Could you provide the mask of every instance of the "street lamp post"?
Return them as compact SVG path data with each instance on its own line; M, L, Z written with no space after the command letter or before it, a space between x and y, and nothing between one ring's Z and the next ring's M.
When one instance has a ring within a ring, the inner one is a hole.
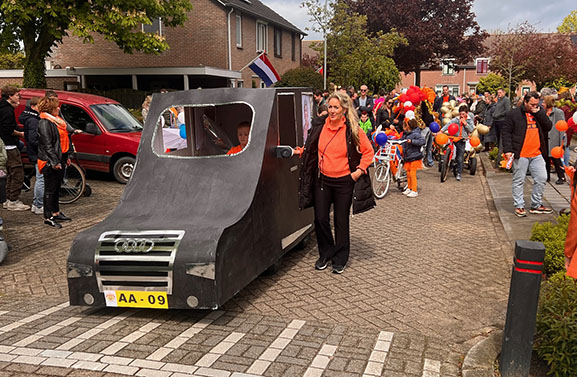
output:
M323 76L323 89L326 90L327 88L326 79L327 81L327 40L326 25L324 25L323 28L324 47L324 51ZM327 4L328 0L325 0L324 14L326 15L327 13Z

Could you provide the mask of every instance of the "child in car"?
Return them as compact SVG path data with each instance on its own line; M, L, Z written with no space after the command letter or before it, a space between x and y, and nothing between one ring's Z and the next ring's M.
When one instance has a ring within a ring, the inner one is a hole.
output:
M250 123L246 121L242 121L244 122L239 123L237 127L237 137L240 144L231 148L227 153L227 155L235 154L241 152L246 146L248 142L250 131Z

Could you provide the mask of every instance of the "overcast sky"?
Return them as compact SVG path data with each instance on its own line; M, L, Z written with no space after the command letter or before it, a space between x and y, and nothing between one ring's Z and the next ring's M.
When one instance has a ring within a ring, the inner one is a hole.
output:
M556 28L571 11L577 9L577 4L575 0L558 0L554 2L547 2L540 0L475 0L473 8L480 26L490 32L497 29L507 30L509 26L513 26L524 21L528 21L537 27L539 31L548 32L554 32ZM314 32L305 30L305 28L310 27L309 18L305 9L300 7L302 0L260 0L296 26L309 34L304 40L315 40L322 39L321 35ZM403 6L401 1L398 6Z

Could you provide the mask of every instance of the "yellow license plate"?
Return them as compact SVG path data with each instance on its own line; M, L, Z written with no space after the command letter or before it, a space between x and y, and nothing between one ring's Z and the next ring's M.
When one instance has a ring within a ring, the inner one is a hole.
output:
M129 291L105 291L104 293L106 305L108 307L124 307L145 308L168 309L167 295L166 292Z

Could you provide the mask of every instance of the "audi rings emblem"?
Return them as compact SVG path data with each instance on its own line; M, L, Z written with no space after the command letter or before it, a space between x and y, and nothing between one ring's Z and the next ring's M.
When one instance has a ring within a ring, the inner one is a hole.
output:
M151 251L154 247L154 243L152 240L141 238L120 238L115 241L114 248L117 253L147 253Z

